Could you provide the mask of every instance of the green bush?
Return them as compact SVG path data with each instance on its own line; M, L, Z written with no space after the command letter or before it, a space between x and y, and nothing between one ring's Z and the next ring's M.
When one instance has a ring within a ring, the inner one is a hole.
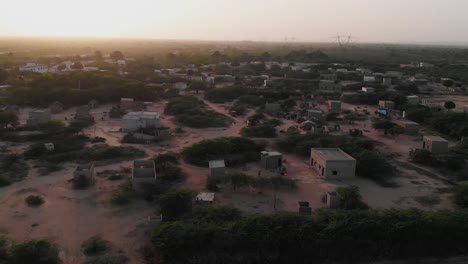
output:
M181 96L170 99L165 109L165 114L176 115L176 121L189 127L200 128L216 127L220 127L227 126L230 122L229 118L223 115L213 111L207 109L204 103L193 96Z
M194 191L188 190L173 190L167 192L160 197L160 205L161 213L163 216L164 221L178 219L188 212L192 206L192 200L195 195Z
M221 103L230 102L242 95L248 92L248 89L244 87L236 86L230 86L228 87L218 88L207 90L204 95L206 99L212 102L217 103Z
M359 188L356 186L351 186L347 187L337 187L336 191L340 198L340 205L339 205L341 209L349 210L360 209L366 209L369 207L362 201L362 197L361 197Z
M110 246L108 241L104 240L99 236L93 236L87 240L82 243L81 247L83 251L83 253L87 256L91 256L101 254L109 250Z
M29 240L16 244L11 247L11 259L10 263L15 264L35 263L46 264L57 264L61 263L59 257L58 250L56 246L50 242L45 240Z
M260 159L260 152L265 148L251 140L240 137L226 137L224 138L220 138L205 140L203 140L188 147L184 148L181 154L187 162L200 166L208 166L208 161L215 159L224 159L227 166L243 164L247 162L255 161Z
M453 199L456 205L461 208L468 208L468 184L463 184L456 187L453 192Z
M118 186L117 187L112 193L111 200L112 203L116 205L122 205L130 202L134 195L132 187L130 182L126 182L128 183L123 183Z
M305 217L295 214L258 215L241 217L237 220L225 222L223 218L217 223L213 221L204 222L205 214L199 214L200 220L190 218L185 221L163 223L152 232L152 242L165 263L279 263L359 263L365 261L396 260L413 260L419 258L441 258L468 254L468 239L465 234L468 227L468 211L420 211L415 209L405 210L390 210L316 210L311 217Z
M33 195L29 195L25 200L26 204L31 207L37 207L41 206L44 202L44 200L41 196Z

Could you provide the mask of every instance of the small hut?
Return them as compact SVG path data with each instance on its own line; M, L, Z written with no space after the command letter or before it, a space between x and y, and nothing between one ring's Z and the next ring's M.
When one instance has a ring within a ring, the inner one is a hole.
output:
M54 102L50 104L48 108L49 108L50 112L53 114L61 113L64 109L64 107L62 103L58 101L54 101Z

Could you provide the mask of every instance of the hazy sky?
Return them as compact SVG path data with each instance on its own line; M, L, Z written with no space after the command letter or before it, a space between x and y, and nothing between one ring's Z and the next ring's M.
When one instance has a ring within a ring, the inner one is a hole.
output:
M343 35L352 34L358 42L468 42L468 0L228 0L38 0L1 0L0 5L2 12L0 16L0 36L83 36L172 39L233 40L280 41L286 37L293 38L297 41L332 41L332 37L338 33Z

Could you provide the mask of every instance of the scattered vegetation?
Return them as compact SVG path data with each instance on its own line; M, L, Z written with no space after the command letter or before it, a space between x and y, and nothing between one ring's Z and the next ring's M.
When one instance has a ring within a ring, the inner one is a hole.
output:
M130 182L126 182L119 185L112 193L111 202L116 205L123 205L129 203L134 196L134 193Z
M164 223L154 230L152 237L153 244L160 252L165 263L178 263L190 261L194 263L274 263L308 263L312 260L318 263L339 262L358 262L363 260L427 258L432 257L444 257L468 253L468 241L464 232L467 226L468 211L457 211L425 212L414 209L406 210L316 210L312 217L304 217L294 214L284 214L247 216L227 224L223 223L217 224L212 221L180 221ZM377 246L374 241L386 241Z
M103 239L99 236L93 236L82 243L81 247L82 247L83 252L86 256L90 256L97 255L104 253L110 248L110 244L109 241Z
M205 140L201 141L183 149L182 154L186 161L192 164L200 166L208 166L208 161L215 159L224 159L227 166L238 165L253 161L259 160L260 156L259 152L265 148L249 139L238 137L227 137L225 138L220 138Z
M204 103L193 96L181 96L170 99L165 109L165 114L176 115L176 121L180 123L189 127L198 128L218 127L222 127L227 126L230 122L229 118L223 115L211 110L207 109Z

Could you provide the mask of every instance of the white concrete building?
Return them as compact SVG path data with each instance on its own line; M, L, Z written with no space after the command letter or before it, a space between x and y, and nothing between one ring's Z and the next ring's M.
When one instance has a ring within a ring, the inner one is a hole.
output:
M407 104L418 104L419 102L419 97L416 95L409 95L411 96L406 96L406 100Z
M364 82L376 82L376 76L364 76L363 79Z
M138 130L142 128L146 128L150 127L159 128L161 127L160 116L157 112L130 112L122 117L122 132L133 132Z
M188 87L187 83L182 82L178 82L174 84L174 87L180 90L184 90L188 88Z
M34 63L28 63L24 66L19 67L19 71L22 72L28 72L43 73L47 73L48 71L48 66L46 65L42 65Z
M332 179L351 178L355 176L356 164L356 160L345 152L338 148L312 148L310 158L310 166L321 176Z
M367 93L373 93L375 92L375 88L371 87L362 87L361 91Z

